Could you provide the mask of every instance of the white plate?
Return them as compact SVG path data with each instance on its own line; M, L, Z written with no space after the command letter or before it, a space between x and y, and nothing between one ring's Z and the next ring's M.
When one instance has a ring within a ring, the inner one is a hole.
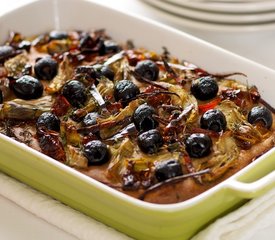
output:
M228 0L220 1L211 1L204 0L206 1L200 0L199 1L193 0L166 0L166 2L170 2L179 5L177 6L182 6L191 8L199 10L214 12L235 13L249 13L268 12L272 10L275 10L275 1L273 0L265 0L251 1L253 0L247 1L243 0L239 1L232 1Z
M155 15L157 15L159 19L162 19L171 24L178 27L186 27L194 29L203 30L213 31L218 32L235 32L233 33L242 32L249 32L264 31L271 30L275 29L275 21L270 23L253 24L241 25L237 25L218 23L210 23L208 22L181 17L168 13L168 12L155 7L152 5L150 0L142 0L143 2L148 4L148 6L151 6L152 10L154 10Z
M203 21L209 23L217 23L237 25L244 24L253 24L275 22L275 10L270 12L261 13L247 14L239 13L241 14L228 14L211 12L201 11L176 5L168 1L156 0L146 0L146 2L158 8L171 14L176 16L181 17L192 20Z

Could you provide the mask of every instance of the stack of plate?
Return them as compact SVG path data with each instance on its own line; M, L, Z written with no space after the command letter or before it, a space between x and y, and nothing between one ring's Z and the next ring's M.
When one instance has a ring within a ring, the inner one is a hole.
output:
M193 27L218 29L227 30L255 30L275 28L275 0L142 0L164 14L173 21L179 24L185 25Z

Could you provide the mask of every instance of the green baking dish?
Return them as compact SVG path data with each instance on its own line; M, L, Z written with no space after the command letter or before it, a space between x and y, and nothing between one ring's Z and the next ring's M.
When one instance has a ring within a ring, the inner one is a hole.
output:
M196 197L181 203L160 205L145 202L129 197L74 170L32 149L5 136L0 135L0 169L9 175L41 191L82 212L137 239L183 239L188 239L205 226L216 218L239 206L249 199L259 196L268 190L275 187L275 148L271 150L238 173L215 187ZM27 35L36 34L54 29L84 29L104 28L115 40L123 42L129 39L133 39L137 46L141 46L160 52L163 46L167 47L172 55L188 60L211 72L223 73L235 71L246 73L250 84L257 84L261 95L274 107L275 96L270 89L274 88L275 71L269 69L181 32L154 22L107 8L92 1L67 0L53 1L42 0L29 3L0 17L0 42L6 38L9 30L19 31Z

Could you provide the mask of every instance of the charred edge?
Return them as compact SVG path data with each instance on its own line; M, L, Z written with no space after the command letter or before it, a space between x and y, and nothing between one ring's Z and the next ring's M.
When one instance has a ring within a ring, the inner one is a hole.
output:
M148 97L155 96L160 94L173 95L178 97L179 98L181 97L176 93L168 91L154 91L156 92L146 93L142 93L137 95L137 99L139 97Z
M165 68L168 73L174 78L178 78L178 76L168 63L162 56L162 60Z
M130 72L136 79L137 80L141 82L148 83L146 84L152 85L158 88L160 88L164 90L168 90L168 88L156 82L154 82L148 79L133 71Z
M186 179L186 178L199 176L200 175L206 174L210 172L210 169L206 169L198 172L192 173L191 173L179 176L177 176L173 178L168 179L162 182L160 182L152 186L147 189L138 197L140 200L144 200L147 194L154 191L163 186L168 185L173 183L177 183L182 181Z
M243 73L239 72L232 72L234 73L222 74L216 74L210 73L208 74L212 76L220 79L230 77L236 75L240 75L246 77L247 77L247 75Z

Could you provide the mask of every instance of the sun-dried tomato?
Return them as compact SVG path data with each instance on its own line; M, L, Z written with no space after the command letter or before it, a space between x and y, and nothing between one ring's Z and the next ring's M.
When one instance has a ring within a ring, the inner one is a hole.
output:
M61 162L65 162L66 160L66 155L62 144L59 138L59 134L57 132L49 130L43 129L44 128L39 128L37 131L37 135L40 147L43 153Z
M66 114L71 106L70 104L64 96L60 95L61 96L57 96L54 103L53 104L52 108L52 112L58 116L62 116Z
M148 104L154 107L161 106L159 105L166 104L170 104L171 98L168 94L161 94L160 92L160 94L149 96L147 99ZM156 87L151 85L145 89L144 93L153 93L155 91L160 90Z

